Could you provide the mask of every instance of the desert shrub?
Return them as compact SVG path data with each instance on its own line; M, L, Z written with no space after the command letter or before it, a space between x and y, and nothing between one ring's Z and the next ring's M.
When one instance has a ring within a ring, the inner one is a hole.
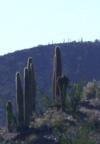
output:
M87 83L83 88L83 95L85 99L89 99L94 98L100 99L100 81L93 80L93 81Z
M52 104L52 100L51 96L46 94L46 92L40 89L39 88L37 92L36 103L37 103L36 108L36 112L40 114L41 114L47 110L48 106L50 106Z
M82 98L82 94L83 90L82 92L83 87L81 83L77 83L75 84L74 84L68 88L66 95L66 107L72 114L73 112L73 114L78 112L78 107L80 102Z
M96 95L96 85L97 87L96 81L90 81L92 82L88 82L83 88L83 92L84 96L86 99L90 97L95 97Z
M84 124L83 126L78 127L74 127L70 126L68 129L68 127L63 130L63 132L58 128L55 129L54 133L56 138L59 143L60 144L95 144L95 141L91 139L90 134L90 128L88 124Z

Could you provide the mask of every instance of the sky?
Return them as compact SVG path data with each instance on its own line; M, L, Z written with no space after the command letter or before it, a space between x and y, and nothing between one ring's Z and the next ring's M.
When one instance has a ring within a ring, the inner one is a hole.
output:
M67 42L68 40L73 41L73 40L80 41L81 37L85 41L93 41L96 39L100 39L100 0L0 0L0 55L1 55L18 50L29 48L39 45L43 44L44 45L46 44L63 42L63 41Z

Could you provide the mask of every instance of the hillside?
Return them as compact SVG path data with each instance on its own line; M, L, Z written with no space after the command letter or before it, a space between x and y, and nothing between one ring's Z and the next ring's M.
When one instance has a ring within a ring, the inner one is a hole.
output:
M18 70L19 71L23 74L23 69L26 64L27 59L30 55L33 59L34 67L35 67L36 79L39 91L40 90L41 92L41 89L44 93L49 93L51 89L52 73L52 67L53 63L52 60L54 48L56 44L53 45L48 45L44 46L40 45L40 46L25 50L19 51L17 51L13 53L5 55L0 57L0 104L3 108L7 100L12 100L14 106L15 102L15 74ZM100 62L99 64L100 58L100 42L96 41L97 42L79 42L63 43L57 44L61 47L62 59L64 74L65 74L69 77L70 81L90 81L94 79L99 80L100 80ZM3 112L0 113L1 117L2 117ZM5 123L5 121L2 122Z

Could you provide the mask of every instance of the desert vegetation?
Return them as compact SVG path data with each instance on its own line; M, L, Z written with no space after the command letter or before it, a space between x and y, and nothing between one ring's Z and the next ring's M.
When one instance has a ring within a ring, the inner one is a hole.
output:
M27 65L24 69L23 78L21 73L19 72L16 73L16 111L15 111L11 101L7 101L6 107L7 129L0 129L0 143L11 144L65 144L100 144L100 137L99 139L100 132L100 82L94 80L91 82L85 83L81 81L80 83L72 83L69 77L63 73L62 58L60 47L56 46L54 50L53 60L52 64L53 68L52 77L52 83L51 85L52 89L52 93L50 97L44 95L44 103L46 104L44 112L40 113L38 111L36 108L37 103L36 99L38 91L37 92L36 74L34 65L30 56L27 61Z

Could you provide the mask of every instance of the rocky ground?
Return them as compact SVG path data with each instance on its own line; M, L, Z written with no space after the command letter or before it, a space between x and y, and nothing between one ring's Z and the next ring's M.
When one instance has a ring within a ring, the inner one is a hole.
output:
M89 131L89 138L87 138L96 142L96 144L100 144L100 123L99 118L97 119L97 116L100 116L100 111L96 110L90 110L83 106L80 110L85 112L89 118L88 117L84 117L84 120L78 116L75 117L75 114L74 116L65 112L63 112L60 110L57 111L56 109L48 109L43 115L38 117L33 121L32 121L29 129L28 130L21 133L15 133L17 132L10 133L5 129L0 129L0 134L1 144L4 140L6 144L20 144L18 143L25 144L60 144L60 137L66 136L66 134L68 138L66 139L65 137L65 141L64 144L66 144L67 141L68 139L72 139L72 137L77 137L77 134L81 132L79 132L81 128L82 128L82 130L83 136L80 135L80 140L85 138L86 140L87 136L85 135L84 134L84 130L82 127L84 125L87 129L89 128L88 126L86 127L87 124L85 123L88 121L90 125L91 131ZM94 115L97 121L94 121L95 119L91 119L90 116L92 117ZM97 128L96 125L92 125L95 123L93 122L96 122L97 126ZM86 144L92 144L90 142ZM78 142L74 144L79 144ZM75 138L75 142L76 140L76 138ZM85 142L82 143L85 144ZM66 131L67 128L67 133ZM86 129L85 131L87 132ZM68 143L69 144L71 144L71 143ZM93 128L91 127L93 126ZM64 141L63 139L62 141Z
M7 129L0 129L0 144L10 144L68 144L100 144L100 101L97 99L89 99L91 100L87 100L81 101L79 105L78 106L78 111L76 111L73 113L69 112L67 108L66 111L59 110L58 111L56 107L49 107L47 111L41 115L37 116L34 116L36 117L32 119L30 126L30 128L20 133L15 132L11 133L8 132Z
M34 121L31 122L30 129L29 129L26 131L20 134L15 132L12 133L8 133L7 129L0 129L0 136L1 140L5 140L7 142L13 143L19 141L26 141L28 140L33 141L34 144L57 144L58 142L58 141L56 137L55 135L54 137L54 128L55 128L61 125L63 126L63 123L69 125L75 125L76 121L71 115L65 114L67 113L60 111L62 110L58 111L53 109L51 109L49 110L42 115L41 117L37 117Z

